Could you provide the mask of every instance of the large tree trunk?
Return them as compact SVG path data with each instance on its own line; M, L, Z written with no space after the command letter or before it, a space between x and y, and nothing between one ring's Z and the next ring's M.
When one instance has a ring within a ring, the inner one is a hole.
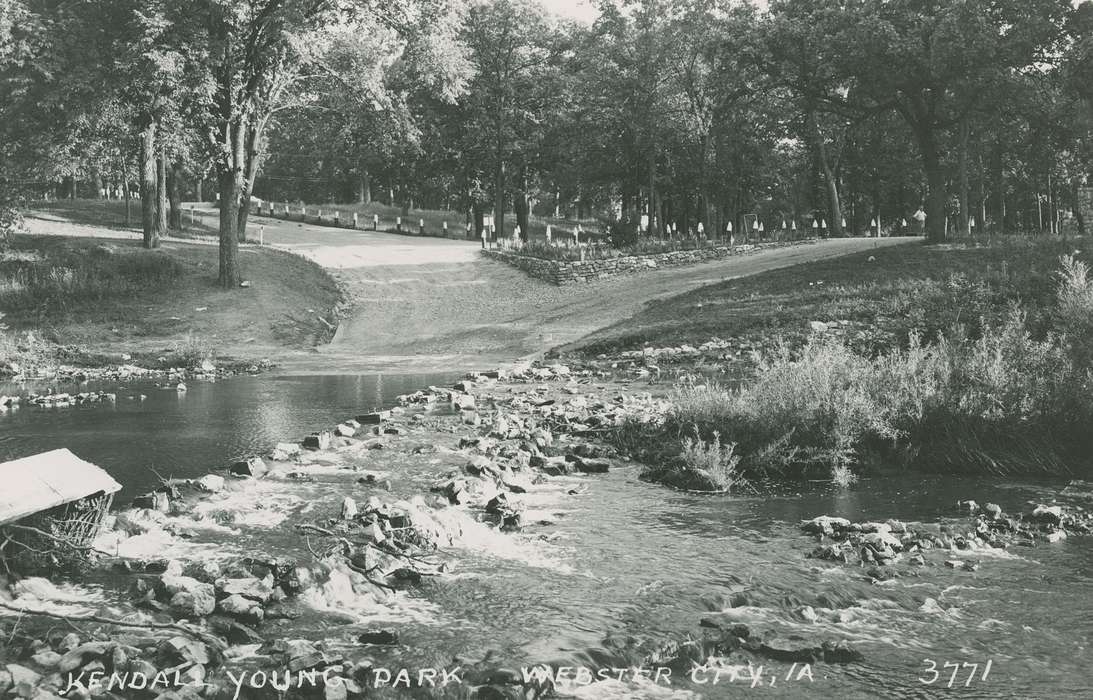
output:
M498 237L504 237L505 187L505 172L504 163L499 152L498 152L494 181L494 228Z
M156 126L154 120L150 120L140 134L141 142L141 197L143 244L145 248L155 248L159 246L159 236L156 226L156 188L157 180L155 150L155 140ZM126 187L128 192L128 183Z
M219 274L218 281L221 287L230 289L238 286L241 278L238 259L238 233L237 228L239 220L240 200L244 176L245 126L239 122L246 120L246 116L242 115L226 120L222 128L223 143L227 151L223 155L217 165L220 202L219 235Z
M482 206L478 201L474 201L472 205L472 212L473 224L476 238L481 239L484 228L484 214Z
M1086 223L1083 210L1083 204L1079 187L1080 183L1077 178L1072 178L1068 189L1068 193L1077 228L1078 235L1083 236L1086 234Z
M506 107L503 95L497 107L497 122L495 140L494 206L494 226L498 236L504 237L505 185L504 143L503 138L505 123L505 113Z
M521 238L525 241L530 241L529 230L529 209L526 189L523 189L514 196L514 211L516 219L516 223L519 227L521 232Z
M168 214L167 201L166 166L164 149L161 144L156 161L156 227L158 236L165 236L168 232Z
M122 186L124 189L125 213L125 228L131 227L131 197L129 183L128 163L124 158L120 163L120 167Z
M946 173L941 160L940 150L935 133L929 124L919 123L911 124L919 147L927 183L927 191L925 207L926 218L925 225L927 242L934 243L944 242L946 235Z
M167 187L170 209L168 222L170 229L178 231L182 229L182 218L181 195L180 183L182 175L180 164L176 162L171 165L168 174Z
M260 166L260 160L258 148L262 135L264 121L247 128L244 140L244 154L243 177L240 198L237 226L237 235L240 242L246 242L246 232L251 205L251 197L256 176Z
M228 165L221 168L218 177L220 199L219 236L219 274L218 281L221 287L230 288L237 287L240 281L240 275L238 267L238 242L236 228L238 220L239 180L235 169Z
M657 223L662 222L662 219L658 219L656 209L657 196L656 191L656 165L655 150L651 147L648 156L648 205L649 227L648 231L650 236L656 236L658 232Z
M843 218L836 175L830 161L826 146L825 138L820 130L817 114L813 109L809 117L812 124L817 150L817 154L824 176L828 196L830 221L828 230L837 236L843 235L842 220Z

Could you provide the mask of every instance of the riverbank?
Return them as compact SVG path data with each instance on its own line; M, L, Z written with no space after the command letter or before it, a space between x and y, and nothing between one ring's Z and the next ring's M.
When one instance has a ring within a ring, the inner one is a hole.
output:
M880 463L888 468L956 472L1088 475L1091 444L1085 427L1093 416L1089 382L1093 294L1081 241L1017 238L978 245L921 246L863 253L709 287L651 304L643 313L559 350L639 375L690 377L671 394L673 407L662 424L633 426L619 437L631 451L664 468L650 477L680 485L709 482L686 465L705 464L699 471L721 473L714 481L730 485L735 475L756 478L830 478L844 483Z
M66 236L68 224L56 223L49 230L64 229L61 235L16 235L0 255L0 307L4 314L0 355L5 375L26 378L40 377L113 378L126 366L153 369L216 367L242 369L265 365L287 351L302 351L328 341L336 327L341 293L333 279L315 262L278 250L246 245L239 249L247 287L227 291L216 287L217 253L216 246L170 240L154 251L144 250L136 239Z
M903 577L927 592L898 602L899 615L927 619L956 604L943 592L1012 571L1010 548L1026 542L1046 545L1089 532L1089 515L1046 494L1037 507L952 504L924 522L842 519L807 510L793 549L780 551L778 566L808 575L786 602L770 583L752 581L772 553L761 541L739 577L716 566L682 615L674 615L653 633L631 635L617 627L627 608L591 611L572 596L590 585L600 606L606 583L572 568L589 560L569 538L592 527L596 511L612 508L602 486L614 475L640 469L602 439L611 428L633 420L653 420L670 406L647 391L657 386L578 367L524 365L406 394L388 411L362 411L300 440L287 440L265 455L229 463L203 476L173 481L121 508L95 545L102 555L93 569L69 580L50 567L51 581L29 578L8 582L0 603L24 612L0 619L7 640L6 670L30 688L55 693L68 689L69 672L82 683L108 684L163 676L154 693L122 686L117 695L153 697L168 689L189 697L231 698L244 678L243 698L267 698L290 673L301 697L540 697L551 686L586 697L721 697L707 686L719 670L725 685L775 680L796 692L822 694L883 663L869 657L887 642L874 636L896 613L872 600ZM588 628L584 649L560 643L513 648L506 642L524 632L491 616L477 626L436 602L495 595L504 608L551 593L512 579L517 564L534 582L566 571L575 580L550 607L562 627ZM636 596L667 595L690 576L655 569ZM845 578L860 554L867 568L865 584ZM57 630L48 614L71 620L80 631ZM435 650L455 635L460 641L441 657ZM142 628L135 633L109 623L119 619ZM712 499L702 512L734 505ZM577 667L609 675L578 677ZM455 675L442 689L440 668ZM998 654L998 634L990 635L991 653ZM895 509L887 517L907 517L907 510ZM635 547L637 560L653 555Z

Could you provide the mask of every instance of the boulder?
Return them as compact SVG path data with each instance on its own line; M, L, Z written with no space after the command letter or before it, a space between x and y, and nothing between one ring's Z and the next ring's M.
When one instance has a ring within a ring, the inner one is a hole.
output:
M221 578L216 581L215 587L222 595L229 596L239 595L251 600L264 603L269 601L274 592L274 580L272 574L267 574L264 578L252 577L230 578Z
M276 445L270 456L273 461L288 461L301 454L301 445L295 443L281 442Z
M351 425L343 423L336 426L333 431L336 436L347 438L353 437L358 430Z
M319 431L305 437L302 444L303 448L315 451L322 451L330 449L332 441L332 434L328 431Z
M265 475L269 469L262 459L258 457L254 457L244 461L240 461L235 463L230 466L229 471L232 475L255 478L259 478Z
M595 460L584 458L574 456L573 462L577 470L586 473L608 473L610 466L608 462L601 460Z
M189 617L200 617L212 613L216 603L214 585L175 572L175 567L168 565L168 571L163 574L160 581L172 611L182 616ZM178 565L177 570L182 570Z
M157 658L162 666L175 666L183 664L198 664L205 665L211 662L208 648L202 643L186 636L179 635L165 640L157 646Z
M51 649L46 648L34 654L31 658L35 664L50 669L56 666L63 656Z
M111 642L88 642L66 653L58 659L55 668L56 672L63 674L71 672L81 667L85 667L91 664L100 663L102 659L111 654L115 645Z
M806 532L831 536L837 531L844 531L848 529L851 524L849 520L844 518L822 515L808 521L802 521L801 528Z
M1061 524L1063 517L1062 506L1048 506L1040 504L1031 512L1031 519L1038 522L1056 525Z
M358 640L361 644L382 645L394 645L399 643L399 637L396 631L389 630L368 630L359 635Z
M217 608L223 612L231 615L246 618L257 621L261 621L264 616L264 612L260 603L237 593L221 600L217 604Z
M195 485L202 490L207 492L214 493L220 492L224 488L225 484L224 478L218 475L208 474L194 481Z
M453 396L452 401L451 401L453 409L461 411L474 411L476 408L476 401L474 396L470 394L458 394Z
M223 633L228 643L233 645L254 644L259 644L265 641L261 635L254 629L238 621L232 621L230 625L225 629Z
M373 425L382 423L389 420L391 415L390 411L378 411L373 413L361 414L356 417L357 422L362 425Z
M12 687L17 688L25 686L31 689L41 680L42 675L24 666L17 664L6 664L5 668L8 675L8 679ZM30 697L28 696L20 695L20 697Z
M284 653L289 671L294 673L316 667L324 663L325 659L323 654L310 642L303 640L291 640L284 643L285 649Z
M161 491L154 491L134 498L131 503L131 507L139 509L144 509L155 510L164 513L170 512L170 499L168 493Z
M358 510L356 502L352 497L347 496L343 498L340 516L342 520L352 520L356 518L358 514Z

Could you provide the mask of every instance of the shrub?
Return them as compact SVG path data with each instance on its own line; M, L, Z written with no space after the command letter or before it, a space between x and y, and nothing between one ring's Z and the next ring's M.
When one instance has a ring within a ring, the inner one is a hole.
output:
M667 239L633 238L632 243L629 238L623 237L624 245L617 246L601 242L595 242L576 246L554 245L541 241L532 241L519 248L507 251L513 254L549 260L566 261L577 261L582 259L582 250L584 260L601 260L633 255L642 255L717 247L725 245L724 241L691 239Z
M1089 266L1072 255L1065 255L1060 258L1061 269L1057 274L1058 283L1055 314L1056 325L1065 340L1074 362L1083 367L1093 367L1093 282L1089 278Z
M814 335L799 353L783 347L760 362L753 380L734 390L712 385L678 388L662 430L677 437L693 427L697 436L731 436L744 471L765 476L807 474L826 469L837 483L851 480L850 468L861 463L864 453L907 454L923 467L1001 472L1015 471L1065 473L1093 446L1087 427L1093 422L1093 285L1088 278L1088 267L1072 258L1063 259L1057 292L1055 331L1038 337L1029 330L1026 310L1012 303L1002 321L984 323L978 337L971 337L958 328L925 345L913 334L906 348L894 349L874 357L859 355L840 340ZM694 455L700 455L695 442L683 442Z
M719 433L715 431L709 441L703 441L696 431L694 438L690 437L683 439L681 457L685 468L701 472L709 476L712 482L722 490L730 490L741 477L737 472L739 458L734 453L735 443L722 444Z
M206 341L189 334L184 340L175 344L167 358L166 366L175 367L200 367L205 360L214 361L217 355L215 347Z
M0 183L0 245L6 244L14 234L22 232L23 228L23 217L13 198L10 194L6 194L2 183Z

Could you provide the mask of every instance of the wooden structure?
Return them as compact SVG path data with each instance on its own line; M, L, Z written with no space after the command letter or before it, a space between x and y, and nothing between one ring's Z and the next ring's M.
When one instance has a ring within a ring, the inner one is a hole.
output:
M66 548L70 550L89 546L98 533L114 495L122 486L100 468L79 458L67 449L59 449L0 464L0 557L7 558L25 553L44 553Z

